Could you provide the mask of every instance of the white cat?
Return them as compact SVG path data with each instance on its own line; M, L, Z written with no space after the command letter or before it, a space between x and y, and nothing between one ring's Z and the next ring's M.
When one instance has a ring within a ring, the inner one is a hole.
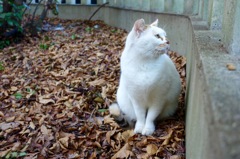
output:
M151 135L155 130L154 121L172 115L176 110L178 103L178 98L180 93L181 87L180 77L171 59L166 54L169 48L169 43L166 38L166 32L162 29L158 27L158 20L147 26L143 19L138 19L135 23L130 33L128 34L124 50L123 50L121 58L121 71L120 84L117 93L117 104L112 104L109 109L111 114L116 116L121 119L121 115L123 115L122 117L127 120L130 125L133 125L133 122L136 121L134 132L144 135Z

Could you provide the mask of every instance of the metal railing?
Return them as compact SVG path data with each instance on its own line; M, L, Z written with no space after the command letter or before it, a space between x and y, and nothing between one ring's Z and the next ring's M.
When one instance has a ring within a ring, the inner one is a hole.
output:
M206 1L210 1L208 0L57 0L59 4L63 4L82 5L100 5L104 3L109 2L109 5L112 6L122 8L139 10L144 11L164 12L168 13L185 14L189 14L194 15L198 14L203 4L203 1L206 5ZM40 0L33 0L33 3L39 3Z

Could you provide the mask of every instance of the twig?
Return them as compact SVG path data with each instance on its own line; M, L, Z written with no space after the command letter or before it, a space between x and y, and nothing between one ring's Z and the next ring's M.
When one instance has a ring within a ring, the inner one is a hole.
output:
M90 21L95 14L103 7L107 4L109 4L109 2L105 2L107 3L104 3L98 7L98 8L91 16L88 20Z
M64 84L66 87L73 89L72 91L83 93L87 92L88 91L90 90L87 88L82 88L74 87L70 85Z
M37 10L39 6L43 0L40 0L40 1L37 5L34 11L31 22L32 24Z
M23 10L22 17L24 15L27 9L27 7L25 7L24 12ZM31 5L33 0L31 0L27 5L27 6Z

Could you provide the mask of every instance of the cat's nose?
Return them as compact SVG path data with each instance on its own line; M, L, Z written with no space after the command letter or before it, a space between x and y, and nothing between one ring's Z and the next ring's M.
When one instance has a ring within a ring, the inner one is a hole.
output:
M170 44L170 43L167 39L166 44Z

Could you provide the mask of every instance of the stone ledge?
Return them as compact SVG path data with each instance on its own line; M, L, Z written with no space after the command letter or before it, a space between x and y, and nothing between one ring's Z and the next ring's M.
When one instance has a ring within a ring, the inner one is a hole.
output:
M209 158L211 155L211 158L226 159L233 159L240 158L240 140L239 136L240 132L240 76L240 56L230 55L223 46L221 32L213 31L194 31L196 41L197 49L199 56L197 60L201 62L202 76L204 77L206 84L205 92L204 92L208 99L209 103L206 105L202 105L203 112L207 114L206 122L209 136L207 139L211 142L209 147L212 151L213 154L208 156L203 156L203 158ZM228 70L227 64L233 64L237 69L233 71ZM193 119L195 114L188 114L188 116L192 116ZM194 91L193 87L189 92ZM188 117L188 120L191 120L190 117ZM209 154L212 152L210 150Z

